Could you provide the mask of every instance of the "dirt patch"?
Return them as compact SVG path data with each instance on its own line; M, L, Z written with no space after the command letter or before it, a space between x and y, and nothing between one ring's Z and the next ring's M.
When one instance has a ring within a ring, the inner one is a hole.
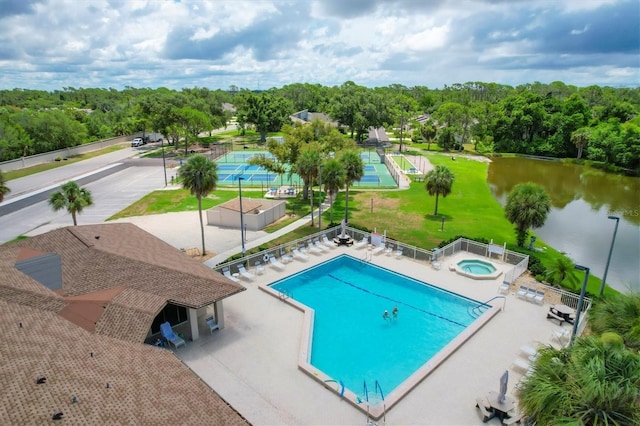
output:
M210 259L216 255L216 253L211 251L207 251L207 252L203 257L202 255L202 251L198 248L189 248L187 249L181 249L181 251L190 257L201 262L205 262L206 260Z

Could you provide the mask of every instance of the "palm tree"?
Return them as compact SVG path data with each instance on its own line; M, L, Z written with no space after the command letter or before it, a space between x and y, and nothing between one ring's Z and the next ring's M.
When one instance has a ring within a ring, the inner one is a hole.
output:
M431 196L435 195L436 197L434 216L438 214L438 203L439 197L441 194L444 198L451 193L451 190L455 177L451 171L445 165L437 165L436 168L428 172L425 177L425 188Z
M640 410L637 399L640 392L640 355L624 347L621 338L613 332L600 338L593 336L578 338L572 346L559 350L549 347L540 348L531 374L520 383L519 398L520 410L531 420L532 424L541 425L575 424L584 425L623 425L640 424Z
M6 184L7 181L3 171L1 169L0 172L0 202L2 202L4 198L4 195L9 193L10 189Z
M202 256L206 254L205 246L204 229L202 214L202 197L205 197L216 188L217 180L217 164L211 161L204 155L198 154L190 157L188 161L179 170L179 174L182 179L182 185L184 189L188 189L192 195L196 196L198 203L198 207L200 223L202 244Z
M329 197L331 200L338 193L339 189L344 186L346 178L346 172L342 163L335 159L329 159L324 165L321 172L322 182ZM333 223L333 202L331 202L330 213L330 222Z
M542 226L546 220L550 211L551 205L550 199L548 195L540 185L529 182L516 185L512 190L507 197L505 208L505 216L511 223L516 225L517 246L523 247L528 234L529 228Z
M551 267L546 271L545 278L551 283L555 285L562 285L563 281L567 280L567 284L571 289L575 290L579 283L578 278L574 275L575 267L574 263L567 257L562 256L555 259Z
M577 150L577 159L580 159L582 156L583 150L588 143L589 143L591 138L591 134L589 128L580 128L571 133L570 139L572 143L576 146Z
M346 187L345 202L345 223L348 223L348 210L349 192L349 188L353 182L360 181L364 174L364 163L361 157L357 152L351 150L343 153L339 159L339 161L343 164L345 172L345 183Z
M61 186L59 191L52 194L49 199L49 203L55 212L64 208L72 215L72 217L74 226L77 226L77 215L81 213L84 208L93 204L91 192L86 189L82 188L81 189L75 181L69 181Z
M322 160L318 150L312 148L308 148L301 152L296 165L298 175L302 178L304 185L303 197L305 200L308 196L308 192L317 178ZM310 197L311 213L311 226L314 227L313 204L313 196Z

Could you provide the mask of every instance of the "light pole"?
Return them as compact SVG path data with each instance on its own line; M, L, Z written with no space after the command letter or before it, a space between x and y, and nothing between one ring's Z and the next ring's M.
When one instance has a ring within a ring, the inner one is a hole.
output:
M602 296L604 290L608 272L609 267L614 246L615 240L620 218L616 216L608 216L608 219L614 220L616 221L613 235L609 252L601 285L599 293L599 296Z
M243 216L242 197L242 193L241 182L244 178L242 176L238 178L239 186L239 196L240 218L241 241L242 258L243 257L245 257L245 250L244 225Z
M319 231L321 231L322 230L321 225L322 205L322 170L323 166L321 164L319 167L319 203L318 201L319 208L318 219L319 227Z
M164 138L161 138L162 157L163 161L163 168L164 174L165 188L168 184L167 180L166 165L165 155L164 144Z
M580 317L582 310L586 288L588 281L589 273L590 269L587 267L579 265L575 265L575 269L585 271L585 274L580 294L577 308L576 317L574 321L570 342L569 346L572 346L574 342L575 336L577 332L580 320Z

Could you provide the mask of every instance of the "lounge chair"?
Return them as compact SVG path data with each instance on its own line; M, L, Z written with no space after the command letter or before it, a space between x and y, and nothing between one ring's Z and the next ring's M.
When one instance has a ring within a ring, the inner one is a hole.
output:
M525 286L520 286L519 290L517 291L516 296L520 298L526 298L526 296L528 292L529 289Z
M256 261L255 264L256 274L258 275L262 275L265 271L264 267L260 261Z
M298 259L304 261L308 260L309 258L309 256L299 251L298 248L294 247L292 250L292 254L294 258L294 259Z
M514 366L526 372L527 371L531 368L531 365L526 361L521 358L516 358L513 363Z
M499 293L503 294L507 294L510 288L510 283L509 283L505 281L500 285L499 289Z
M213 317L209 317L205 319L205 321L209 328L212 335L214 330L219 330L219 326L218 324Z
M564 347L564 346L569 340L571 336L570 331L567 329L561 329L563 330L558 330L553 332L552 334L552 338L555 338L560 344L560 345Z
M434 259L431 263L432 268L436 270L440 270L442 265L441 264L441 263L435 260Z
M526 300L532 302L535 300L536 294L536 290L533 288L529 288L527 293L526 296Z
M402 257L403 253L403 248L401 247L397 247L397 249L395 253L395 258L398 259Z
M160 328L162 336L177 349L181 346L186 346L185 340L175 334L169 322L165 322L160 325Z
M393 252L393 247L394 246L390 245L385 249L385 255L390 257Z
M534 299L535 302L539 304L544 304L545 292L541 290L537 290Z
M324 246L334 249L335 248L338 246L327 238L326 234L323 234L322 237L321 241Z
M316 254L321 254L324 252L315 246L311 240L308 240L307 243L307 248L306 246L307 251Z
M373 248L371 253L372 255L376 255L380 253L385 250L385 245L383 244L381 244Z
M536 356L538 351L534 348L530 346L526 345L524 345L520 347L520 351L528 356Z
M239 264L238 266L238 270L240 274L240 276L250 281L252 281L254 278L255 280L255 275L251 273L246 270L243 264Z
M320 241L320 240L316 238L313 241L314 246L322 252L323 252L327 251L327 247L323 244Z
M490 403L480 396L479 398L476 398L476 407L479 409L482 416L482 420L485 424L487 422L495 416L495 413L491 412L490 410L491 408Z
M368 244L368 239L365 235L361 240L356 243L355 244L355 248L359 249L362 248L366 247Z
M285 266L285 265L277 260L274 255L270 255L269 258L269 263L276 269L280 270L284 270Z
M288 253L285 252L287 251L281 250L280 257L283 263L285 263L285 264L290 262L293 261L293 255Z
M239 284L240 280L231 274L229 267L224 267L222 270L224 276L233 281Z

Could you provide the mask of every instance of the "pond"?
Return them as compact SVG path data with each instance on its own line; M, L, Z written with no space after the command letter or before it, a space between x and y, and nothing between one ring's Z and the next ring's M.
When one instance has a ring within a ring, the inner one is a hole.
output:
M488 183L495 197L503 206L509 192L518 183L533 182L543 186L551 198L552 208L549 216L543 227L535 229L535 233L548 244L565 253L576 263L590 268L593 274L603 277L616 222L607 216L612 215L620 218L606 283L621 292L640 291L640 178L635 178L606 173L589 167L553 161L525 158L495 158L488 168Z

